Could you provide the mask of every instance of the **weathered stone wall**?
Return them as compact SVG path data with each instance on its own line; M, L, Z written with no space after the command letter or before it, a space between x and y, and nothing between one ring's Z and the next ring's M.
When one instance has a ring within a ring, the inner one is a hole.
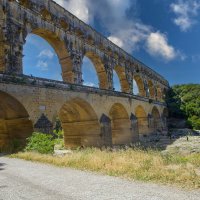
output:
M52 86L52 82L45 81L42 78L40 82L33 83L33 85L23 82L20 83L14 79L15 84L10 81L1 79L0 87L0 91L5 92L22 105L27 112L33 125L36 123L43 113L53 124L58 116L61 120L65 134L65 144L72 147L78 145L92 146L90 145L99 146L105 144L102 133L102 127L105 121L101 122L102 115L105 115L110 121L110 137L113 144L121 144L133 142L138 139L138 135L149 134L158 129L163 130L166 128L162 117L166 105L164 103L156 102L149 103L148 98L141 98L123 93L114 92L109 94L103 90L96 90L92 88L81 86L71 85L62 83L63 87L59 89L59 84ZM14 121L21 119L21 117L16 117ZM155 128L155 122L159 121ZM18 127L22 124L14 124ZM151 119L149 119L149 115L152 115ZM144 124L140 122L144 120ZM136 127L133 123L136 122ZM135 118L131 117L133 114Z
M64 135L65 145L71 147L83 145L88 146L97 146L127 143L136 141L143 135L149 134L154 131L160 130L161 131L166 128L166 121L164 97L169 85L167 81L157 73L130 55L63 8L51 0L0 0L0 93L1 97L0 102L0 147L14 140L22 142L27 136L31 134L33 127L40 128L40 121L44 120L49 125L43 129L49 132L55 121L56 117L60 118L65 133ZM55 50L58 56L62 69L63 82L59 82L31 77L23 76L23 67L22 63L23 55L23 47L26 41L27 34L35 34L45 39ZM99 80L99 89L82 86L83 82L82 71L82 63L84 56L88 57L94 64ZM120 81L122 92L114 92L113 83L113 72L116 71ZM139 96L133 95L133 79L137 83L139 90Z
M50 43L57 53L62 69L63 80L70 83L82 84L82 61L84 56L87 56L94 64L99 78L100 88L113 90L113 71L116 71L120 79L122 91L128 93L133 93L133 79L135 79L140 89L140 95L154 99L162 99L164 95L165 91L168 87L168 83L164 78L142 63L128 54L120 48L115 45L110 41L57 4L51 0L22 0L2 0L0 3L0 16L3 20L0 21L1 30L0 35L2 42L0 49L0 60L1 58L0 71L8 73L14 73L21 74L23 70L22 62L23 54L23 45L25 44L27 35L31 33L41 36Z

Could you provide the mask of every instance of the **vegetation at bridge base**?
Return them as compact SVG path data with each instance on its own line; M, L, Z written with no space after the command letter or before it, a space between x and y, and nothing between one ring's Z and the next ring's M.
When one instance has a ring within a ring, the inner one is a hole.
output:
M29 161L33 161L50 164L61 167L69 167L82 170L87 170L113 176L125 178L131 180L138 180L148 182L152 182L165 184L169 184L178 186L190 188L200 188L200 154L192 154L183 156L175 154L172 155L168 154L167 155L157 151L150 150L143 150L136 148L130 148L126 150L118 150L114 151L106 150L102 150L94 148L88 148L81 150L74 150L73 152L62 157L59 156L47 155L37 153L27 152L15 154L10 157L14 158L18 158L23 159Z
M52 154L54 151L54 147L55 145L59 146L60 150L62 148L64 148L63 133L63 131L59 129L55 129L53 134L47 134L35 132L28 138L27 139L27 143L25 148L24 151L31 152L35 152L43 154Z
M44 133L40 133L34 132L27 140L27 145L25 149L25 151L32 152L37 152L43 154L49 154L53 153L54 149L54 145L55 143L54 139L52 135L42 134Z
M166 98L169 110L169 117L175 118L186 119L187 121L187 125L192 128L195 129L200 130L200 84L185 84L183 85L176 85L172 87L168 94Z

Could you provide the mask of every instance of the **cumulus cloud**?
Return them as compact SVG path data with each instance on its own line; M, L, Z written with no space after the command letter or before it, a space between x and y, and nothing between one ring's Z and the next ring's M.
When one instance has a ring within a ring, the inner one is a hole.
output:
M46 61L40 60L39 60L36 66L37 67L41 69L39 70L46 71L48 70L48 63Z
M87 23L91 22L90 21L89 7L88 6L89 1L87 0L53 0L56 2L61 5L61 6L65 8L70 12L76 16L80 19Z
M151 55L155 55L162 56L160 57L167 59L165 60L170 60L174 59L177 55L176 56L176 52L174 48L168 44L168 40L166 35L159 32L154 32L156 33L151 33L148 37L146 42L147 50Z
M119 38L115 36L109 36L108 39L117 45L122 48L124 45L123 41Z
M97 87L97 85L91 82L85 82L84 85L86 86L93 87Z
M39 57L46 57L50 59L52 59L54 57L54 53L49 49L44 49L46 50L42 50L38 56Z
M142 47L147 46L147 52L156 57L160 56L166 60L170 60L175 59L178 55L177 50L173 46L168 44L167 35L163 34L156 30L152 27L141 22L133 13L137 13L137 5L136 7L137 0L103 0L99 1L89 0L54 0L85 22L91 24L97 19L99 25L105 32L110 40L117 45L130 53L132 53ZM131 8L131 18L128 14Z
M133 79L133 93L136 95L140 94L139 93L139 89L136 81Z
M200 2L196 0L177 0L177 2L176 3L172 3L170 6L173 12L175 13L176 17L173 21L177 26L179 26L182 31L186 31L192 27L197 21L194 17L198 16L198 12L200 8Z

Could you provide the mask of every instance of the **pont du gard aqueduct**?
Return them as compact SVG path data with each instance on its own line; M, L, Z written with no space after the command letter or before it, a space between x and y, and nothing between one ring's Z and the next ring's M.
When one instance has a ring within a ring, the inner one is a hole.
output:
M164 100L166 92L169 87L169 83L160 75L135 58L130 55L66 10L51 0L0 0L0 47L0 148L4 148L14 141L24 144L26 140L34 131L46 132L50 132L54 129L56 118L60 119L64 133L65 147L92 146L96 147L126 144L134 143L151 134L157 131L161 133L167 129L167 108ZM63 81L57 81L41 78L31 76L23 75L23 47L26 42L26 37L30 34L35 34L46 40L54 49L59 59L60 64L62 68L62 75ZM84 86L82 78L82 61L85 56L90 59L95 67L99 82L99 88ZM121 93L114 90L113 83L113 71L115 71L119 77L121 88ZM133 79L138 84L139 94L133 94Z

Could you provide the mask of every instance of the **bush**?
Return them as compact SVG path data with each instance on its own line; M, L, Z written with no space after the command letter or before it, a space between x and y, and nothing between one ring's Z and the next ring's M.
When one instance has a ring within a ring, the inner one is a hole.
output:
M51 135L47 135L42 133L33 133L32 136L27 139L28 141L27 145L25 149L25 151L30 151L37 152L43 154L49 154L53 153L54 149L54 141L52 136Z

